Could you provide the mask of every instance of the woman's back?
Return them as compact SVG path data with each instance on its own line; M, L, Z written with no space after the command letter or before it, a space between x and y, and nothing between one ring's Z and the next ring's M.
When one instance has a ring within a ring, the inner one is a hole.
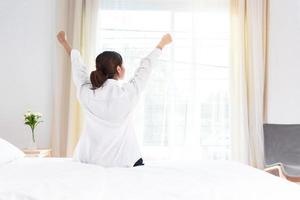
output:
M89 102L85 106L88 111L93 114L98 118L105 121L116 123L120 123L126 119L129 114L133 111L134 105L137 101L137 97L135 98L130 98L127 92L119 81L112 79L108 79L103 85L102 87L95 90L88 90Z
M130 167L134 165L137 160L141 158L140 150L134 130L134 124L132 120L132 113L140 95L147 81L152 70L152 65L161 53L161 49L154 49L147 57L143 59L133 78L129 82L122 84L118 80L110 79L106 80L101 87L93 90L86 75L80 73L85 73L86 69L77 50L72 50L71 55L73 69L73 75L78 76L73 78L78 90L77 96L83 108L85 115L85 122L81 137L75 151L74 158L82 162L98 164L107 167L111 167L115 166L122 167ZM82 80L78 78L83 78Z

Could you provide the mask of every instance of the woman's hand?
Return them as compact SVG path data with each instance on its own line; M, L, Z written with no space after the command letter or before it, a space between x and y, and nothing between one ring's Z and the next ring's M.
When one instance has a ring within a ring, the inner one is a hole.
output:
M164 47L172 42L172 38L170 34L167 34L163 36L160 41L158 45L157 44L157 48L163 49Z
M66 42L66 36L64 31L60 31L57 35L57 38L60 43L62 43Z
M72 48L71 47L68 43L66 39L66 35L64 31L60 31L57 35L57 38L59 42L64 48L68 55L72 54L71 53Z

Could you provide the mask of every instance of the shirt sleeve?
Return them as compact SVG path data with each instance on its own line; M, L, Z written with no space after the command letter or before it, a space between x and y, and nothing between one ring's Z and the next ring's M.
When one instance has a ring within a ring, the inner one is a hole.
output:
M77 93L77 97L80 98L80 94L83 88L83 86L89 83L90 83L89 77L89 73L87 65L86 66L83 62L79 51L75 49L73 49L72 48L71 53L72 77L73 81L76 87Z
M149 55L142 59L139 67L136 71L133 77L134 78L131 78L129 82L124 85L124 88L129 92L129 96L130 100L132 100L136 97L140 96L141 93L144 89L147 83L152 70L162 52L162 50L158 48L155 48Z
M71 54L72 72L72 77L75 84L77 88L89 82L88 68L83 62L79 51L75 49L72 49Z

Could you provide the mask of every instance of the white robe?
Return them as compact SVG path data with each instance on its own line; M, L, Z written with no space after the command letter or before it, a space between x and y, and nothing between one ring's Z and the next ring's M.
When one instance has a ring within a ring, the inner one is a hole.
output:
M97 164L106 167L132 167L138 159L142 157L140 151L134 130L134 123L132 117L133 110L136 105L140 95L143 90L150 75L155 62L161 54L161 50L156 48L146 57L142 59L140 66L136 71L133 78L129 82L121 84L118 80L109 79L99 88L95 90L91 90L91 85L89 76L88 67L82 61L79 51L74 49L71 51L72 77L77 89L77 96L85 113L85 121L82 133L74 154L74 159L81 162Z

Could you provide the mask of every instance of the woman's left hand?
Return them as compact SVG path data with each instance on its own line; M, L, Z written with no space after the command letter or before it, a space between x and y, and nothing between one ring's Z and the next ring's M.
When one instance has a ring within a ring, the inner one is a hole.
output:
M66 36L64 31L60 31L57 35L57 38L60 43L64 43L66 40Z

